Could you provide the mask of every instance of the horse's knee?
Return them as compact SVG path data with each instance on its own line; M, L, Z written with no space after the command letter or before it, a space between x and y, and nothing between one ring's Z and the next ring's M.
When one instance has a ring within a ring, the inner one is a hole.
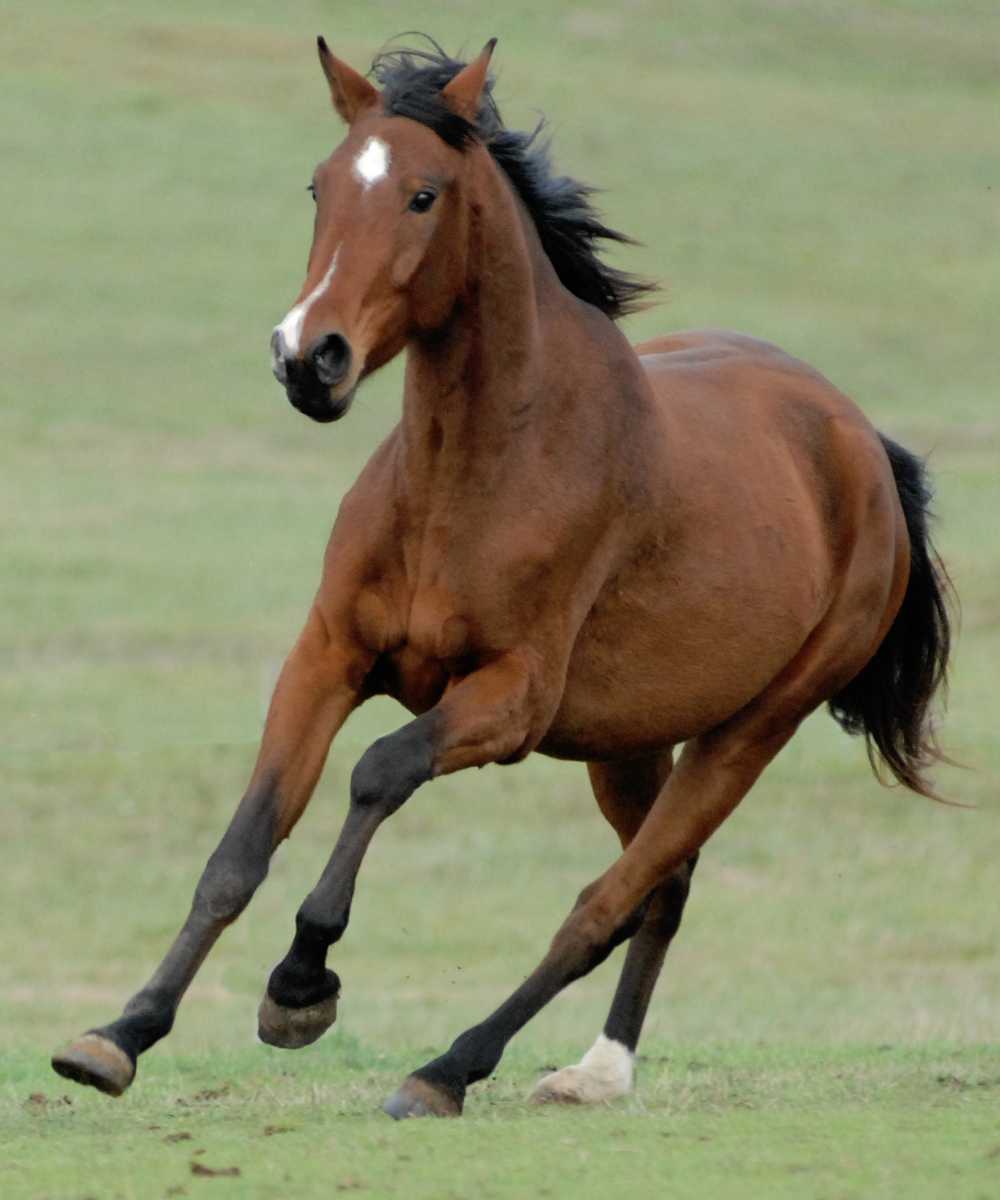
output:
M278 801L273 787L269 784L248 792L241 803L234 818L218 846L209 858L195 891L193 912L212 922L231 923L240 915L267 874L276 839Z
M232 923L243 911L267 873L267 862L235 861L212 856L195 890L194 909L212 920L226 924Z
M389 739L379 739L367 749L352 771L350 786L350 797L352 805L368 808L378 804L388 789L391 777L391 766L390 755L385 751L384 743Z
M690 890L691 878L699 855L695 854L666 879L652 894L645 917L644 925L661 938L670 939L676 934Z
M366 808L381 807L388 816L404 803L416 788L431 778L433 762L433 748L430 736L430 724L423 718L419 718L393 734L379 739L370 746L354 768L351 780L351 804Z
M573 909L552 941L551 952L561 960L573 979L584 975L602 962L623 941L632 936L641 923L646 909L646 901L635 910L623 914L601 897L595 885L590 885L582 891Z

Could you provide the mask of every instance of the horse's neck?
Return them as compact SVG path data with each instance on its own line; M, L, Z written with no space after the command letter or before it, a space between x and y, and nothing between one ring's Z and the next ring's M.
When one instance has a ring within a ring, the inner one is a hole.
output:
M446 329L436 337L414 342L408 349L402 432L408 455L421 470L474 472L478 476L501 468L503 460L516 455L525 441L543 436L547 427L558 420L559 390L551 385L556 371L564 379L573 372L572 342L585 337L576 301L564 290L542 248L530 218L492 162L481 173L481 203L468 249L468 290Z

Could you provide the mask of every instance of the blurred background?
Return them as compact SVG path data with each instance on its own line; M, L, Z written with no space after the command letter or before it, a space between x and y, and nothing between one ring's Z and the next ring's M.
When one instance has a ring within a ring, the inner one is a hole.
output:
M648 1027L647 1053L678 1043L991 1042L999 1037L996 907L1000 603L1000 340L997 335L1000 229L999 8L989 0L848 0L844 3L744 0L451 4L105 0L87 5L47 0L5 11L0 57L7 96L0 186L3 311L0 422L0 756L5 862L0 878L0 1048L40 1061L60 1038L110 1018L155 963L185 914L195 880L249 777L270 685L307 612L338 500L399 413L400 363L367 382L347 421L321 428L294 413L269 373L268 336L299 290L311 233L310 172L342 136L314 55L315 34L362 70L389 36L418 27L456 53L498 36L496 96L511 127L548 117L559 167L600 187L605 217L641 242L614 260L664 282L662 304L626 323L634 340L668 329L725 325L773 340L821 369L893 437L929 457L938 489L938 541L963 602L945 743L966 768L939 771L940 790L975 810L948 808L877 786L859 745L821 714L811 720L707 849ZM463 774L428 785L380 834L361 879L350 932L334 957L345 986L339 1030L313 1052L336 1055L339 1038L372 1047L440 1047L499 1000L534 964L581 887L609 863L616 847L590 796L583 768L534 758L520 766ZM368 705L343 730L312 806L248 913L225 937L195 983L165 1054L249 1044L258 996L340 827L351 767L372 739L405 719L389 702ZM537 1061L588 1044L604 1019L616 968L608 964L550 1006L520 1039Z

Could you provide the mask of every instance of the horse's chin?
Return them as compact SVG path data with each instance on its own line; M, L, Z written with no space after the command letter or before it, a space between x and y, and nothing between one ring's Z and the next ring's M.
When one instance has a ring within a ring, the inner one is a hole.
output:
M334 396L328 390L321 394L316 392L306 394L288 388L288 398L293 407L309 419L321 424L328 424L339 420L346 415L352 404L356 390L356 384L341 396Z

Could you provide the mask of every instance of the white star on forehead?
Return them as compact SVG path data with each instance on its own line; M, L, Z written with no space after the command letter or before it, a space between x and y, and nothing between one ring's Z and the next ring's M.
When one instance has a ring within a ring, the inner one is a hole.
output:
M369 137L354 163L354 170L363 182L366 188L387 174L390 160L390 154L388 146L380 139L375 137Z

